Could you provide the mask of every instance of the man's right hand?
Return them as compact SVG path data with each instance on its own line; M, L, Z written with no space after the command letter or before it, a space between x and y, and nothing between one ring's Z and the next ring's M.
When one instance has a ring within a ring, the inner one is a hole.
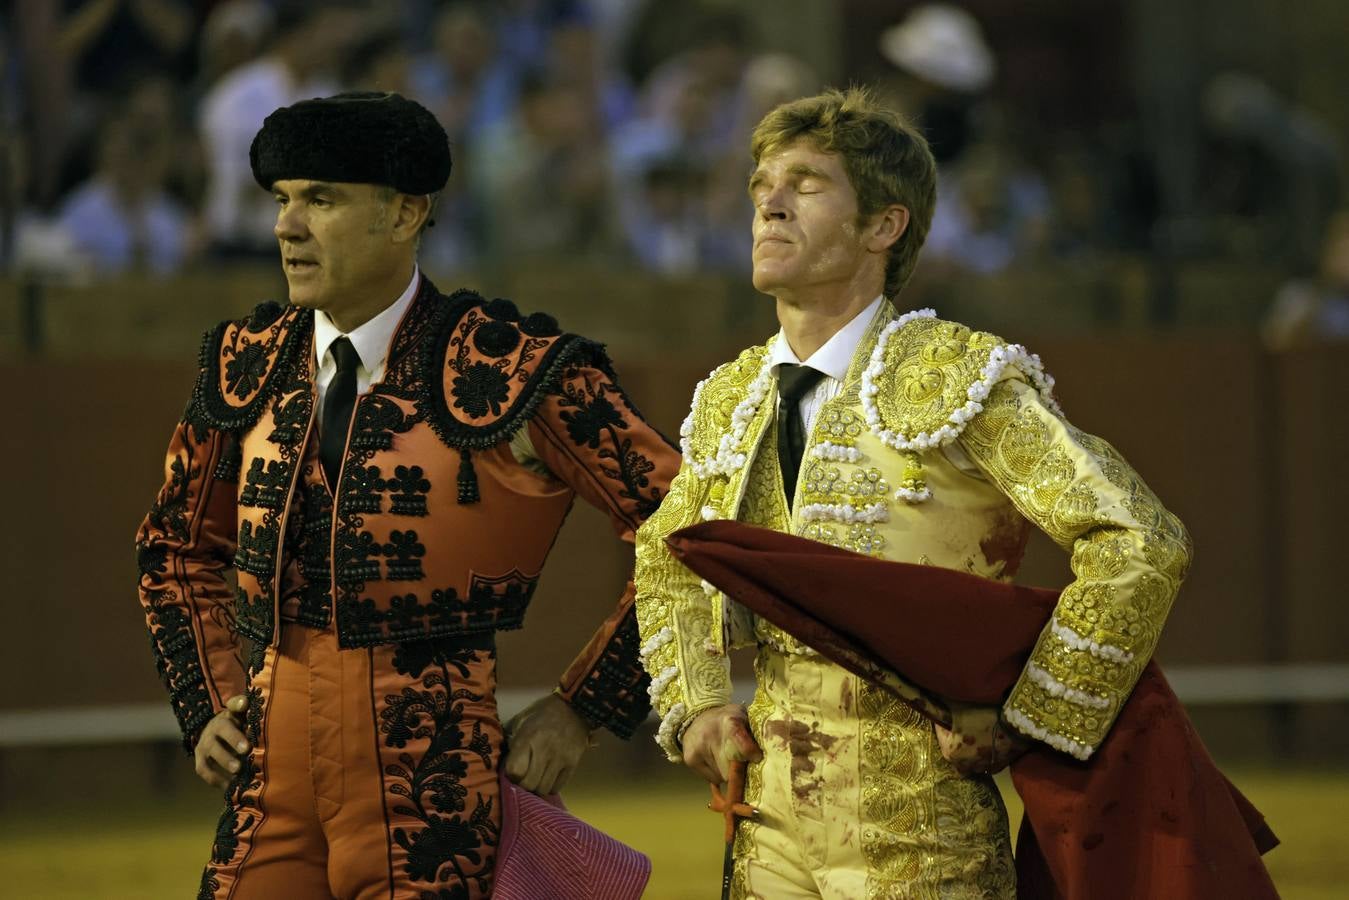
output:
M249 698L244 693L229 698L226 702L226 708L217 713L203 728L194 750L195 758L195 770L199 777L214 787L225 789L242 764L239 758L251 749L243 730L243 715L247 708Z
M685 731L682 742L684 762L712 784L719 785L728 781L732 761L758 761L764 755L751 734L746 708L738 704L728 704L700 712Z

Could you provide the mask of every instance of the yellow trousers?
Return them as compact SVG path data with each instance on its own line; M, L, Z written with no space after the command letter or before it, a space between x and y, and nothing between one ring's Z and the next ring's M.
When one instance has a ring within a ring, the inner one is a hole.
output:
M898 700L817 656L779 651L762 644L756 661L757 691L749 711L753 734L765 753L762 761L749 767L745 797L761 811L756 820L742 822L736 835L733 897L772 900L803 898L912 900L1015 900L1015 881L1005 808L991 777L961 777L941 755L930 723Z

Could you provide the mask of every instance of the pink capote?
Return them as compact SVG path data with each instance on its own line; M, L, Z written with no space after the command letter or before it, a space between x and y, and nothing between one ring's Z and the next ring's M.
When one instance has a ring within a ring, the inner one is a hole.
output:
M652 870L649 858L568 813L557 795L543 799L516 785L502 774L500 779L502 826L492 893L493 900L635 900L641 896Z
M1017 842L1018 897L1022 900L1227 900L1278 897L1260 856L1279 843L1257 810L1217 769L1155 661L1148 665L1105 740L1086 763L1037 743L1011 766L1012 780L1026 810ZM946 569L878 560L797 537L726 520L687 527L667 539L675 555L690 569L745 606L844 667L898 694L932 719L946 725L942 698L968 703L1000 704L1016 681L1057 600L1058 592L1010 585Z

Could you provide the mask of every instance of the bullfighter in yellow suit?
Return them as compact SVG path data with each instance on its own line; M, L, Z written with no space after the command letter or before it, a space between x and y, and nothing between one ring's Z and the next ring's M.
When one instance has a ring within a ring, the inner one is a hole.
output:
M922 136L859 91L829 93L783 105L768 114L753 133L754 287L775 298L781 331L713 372L697 389L682 433L683 465L659 511L637 533L637 612L662 749L716 783L726 780L732 759L750 760L745 797L760 814L739 824L731 894L759 898L1010 898L1016 896L1007 818L991 775L1033 740L1086 760L1103 739L1151 653L1191 557L1187 533L1111 446L1067 423L1036 356L997 337L894 304L926 237L935 201L935 165ZM682 526L719 518L740 520L882 557L1010 580L1034 524L1070 553L1074 577L1002 708L956 707L951 730L937 728L892 696L845 671L727 600L672 558L663 540ZM756 694L748 709L732 703L728 649L756 645Z

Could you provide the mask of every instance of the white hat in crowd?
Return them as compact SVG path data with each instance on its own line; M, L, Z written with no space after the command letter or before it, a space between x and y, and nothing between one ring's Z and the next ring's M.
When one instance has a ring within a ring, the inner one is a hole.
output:
M936 3L915 7L905 20L883 32L880 39L880 51L891 63L917 77L945 88L971 93L981 91L991 83L995 72L995 62L976 19L966 11L950 4Z

